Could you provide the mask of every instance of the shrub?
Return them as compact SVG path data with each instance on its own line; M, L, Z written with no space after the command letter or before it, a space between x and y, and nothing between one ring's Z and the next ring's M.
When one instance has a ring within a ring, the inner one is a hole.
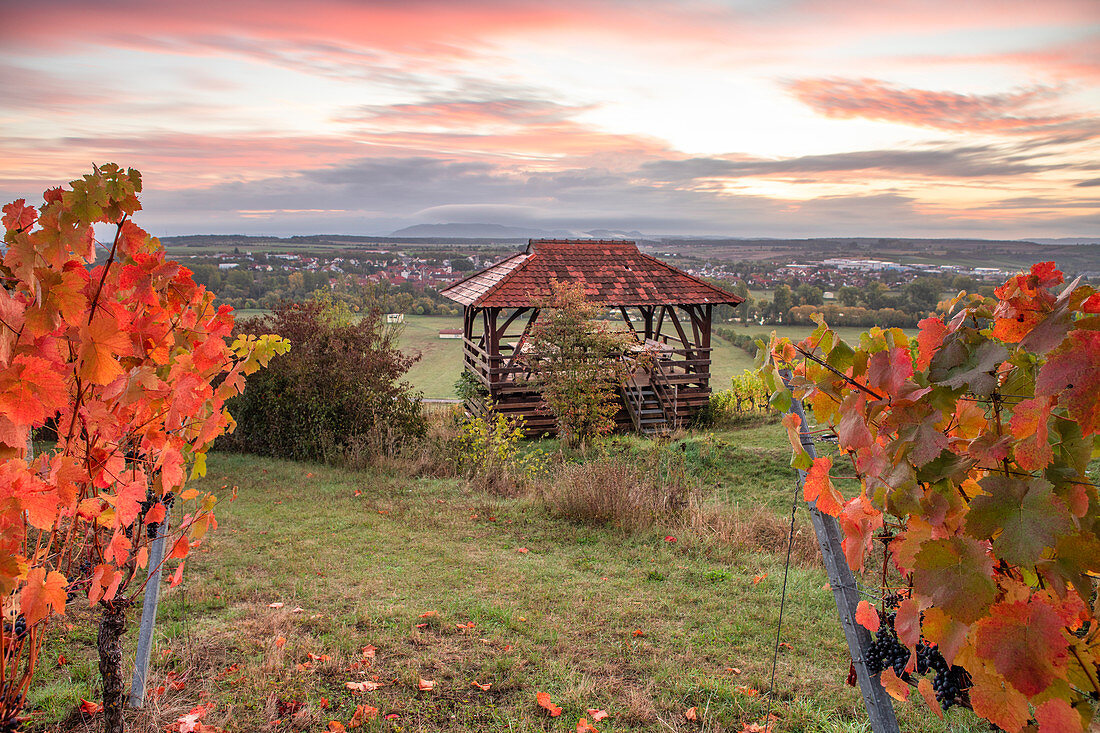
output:
M525 422L521 416L511 417L491 410L487 413L465 420L455 446L458 464L464 474L480 488L497 494L508 495L517 493L521 485L545 472L547 462L541 449L529 452L523 450L522 442L525 434L524 426Z
M359 459L395 454L404 443L418 439L426 430L420 399L400 378L417 359L403 354L396 347L397 330L383 323L380 312L372 312L355 321L351 314L331 303L317 301L300 304L283 304L266 317L243 322L238 329L245 334L273 332L292 341L292 352L249 381L249 391L228 405L239 424L235 433L222 440L218 447L294 459L333 460L352 454Z

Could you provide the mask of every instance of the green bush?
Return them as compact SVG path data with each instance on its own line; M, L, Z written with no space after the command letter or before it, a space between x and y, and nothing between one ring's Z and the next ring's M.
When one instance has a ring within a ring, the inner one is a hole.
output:
M398 331L385 323L377 310L357 320L350 312L330 301L280 305L269 316L240 323L237 331L248 334L274 333L291 340L291 353L272 361L270 368L250 377L248 391L227 404L238 425L235 433L219 441L218 448L289 458L335 461L349 454L367 458L396 453L403 444L421 438L426 428L419 397L401 377L416 360L401 353L396 347Z

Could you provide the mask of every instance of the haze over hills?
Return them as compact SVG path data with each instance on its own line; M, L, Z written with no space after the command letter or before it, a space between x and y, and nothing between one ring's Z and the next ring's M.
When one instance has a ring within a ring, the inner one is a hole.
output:
M488 223L445 223L443 224L423 224L406 227L392 232L390 236L420 238L430 237L503 239L508 238L576 238L613 239L642 239L651 238L637 231L627 231L600 229L585 231L510 226Z

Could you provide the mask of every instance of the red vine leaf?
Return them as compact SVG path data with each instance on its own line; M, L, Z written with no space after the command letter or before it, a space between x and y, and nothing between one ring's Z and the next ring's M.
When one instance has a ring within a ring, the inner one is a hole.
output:
M548 712L551 717L555 717L560 716L562 712L562 708L555 705L552 702L550 694L546 692L538 692L536 695L536 701L539 706Z
M1030 697L1046 690L1055 679L1061 676L1068 656L1068 643L1063 632L1063 622L1049 605L1039 600L1033 600L1028 603L999 603L990 610L990 615L976 625L976 649L979 655L992 661L997 671L1018 690Z
M1039 733L1081 733L1085 730L1082 718L1070 704L1062 699L1057 698L1047 700L1036 708L1035 718L1039 726Z
M938 649L948 664L953 664L958 653L965 644L970 627L953 619L940 609L936 608L930 608L924 612L922 622L922 631L925 638L930 642L937 645Z
M815 503L818 510L832 516L839 516L843 500L839 492L833 487L829 474L832 463L831 457L819 457L814 459L812 465L806 473L804 485L804 501Z
M881 624L879 616L874 606L866 600L859 601L855 615L855 621L872 633L878 632Z
M839 517L839 523L844 535L842 546L849 568L857 572L862 571L866 555L872 544L874 533L883 526L883 514L873 506L864 493L858 497L845 503Z
M35 567L30 570L20 596L20 609L25 618L27 626L32 626L52 613L64 614L67 597L66 589L67 581L64 575L56 571L47 572L45 568Z
M880 674L880 681L883 687L888 694L895 699L902 702L908 699L910 692L910 686L899 678L892 667L889 667Z
M932 684L927 677L921 677L916 688L921 695L929 709L941 720L944 718L944 714L933 687Z
M1080 330L1071 333L1064 344L1055 350L1040 370L1036 382L1036 395L1057 396L1059 405L1065 407L1071 418L1080 424L1083 435L1087 437L1100 430L1100 400L1096 399L1100 391L1100 331Z
M1017 463L1026 470L1031 471L1041 470L1049 464L1053 457L1053 451L1048 440L1048 425L1052 405L1050 398L1033 398L1021 402L1015 407L1010 423L1010 433L1018 439L1014 452Z
M917 339L918 345L917 368L923 371L927 369L935 353L943 343L943 337L948 331L947 327L939 317L929 317L919 321L918 326L920 330Z
M986 671L983 667L974 665L970 670L973 684L969 694L972 706L975 713L1010 733L1019 733L1027 723L1030 717L1030 713L1026 696L1014 687L1008 684L999 676Z

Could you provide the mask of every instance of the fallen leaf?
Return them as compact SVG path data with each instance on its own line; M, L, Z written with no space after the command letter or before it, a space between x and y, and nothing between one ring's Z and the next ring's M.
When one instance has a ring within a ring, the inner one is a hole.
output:
M376 654L376 648L372 645L366 645L361 650L361 659L373 659Z
M353 496L357 497L362 495L362 491L357 489L357 490L354 491Z
M735 675L740 675L742 672L740 668L733 667L729 667L725 669L727 670L725 671L730 672Z
M378 708L363 704L365 705L357 705L354 713L347 725L347 728L355 728L361 726L363 722L373 720L379 713Z
M319 702L319 706L323 709L327 709L329 706L329 701L327 697L321 697Z
M646 635L644 631L640 629L635 629L632 634L632 636L637 638L641 637L645 637Z
M438 616L438 612L433 610L434 611L428 611L423 613L419 615L419 618L426 618Z
M304 609L300 607L296 607L290 611L292 612L290 613L300 613L304 611Z
M588 723L587 718L580 718L576 727L576 733L599 733L597 729Z
M418 684L418 689L421 691L433 691L435 684L433 680L419 679Z
M758 690L744 685L736 685L735 690L739 693L751 697L756 696L759 694Z
M93 716L101 710L102 706L95 702L82 699L79 708L83 714Z
M346 688L355 692L371 692L380 688L384 685L382 683L370 681L363 681L359 682L348 682L344 684Z
M314 475L314 473L312 472L307 472L306 474L306 478L312 478Z
M780 650L793 650L793 646L789 643L785 642L781 642L779 645Z
M67 664L68 664L68 662L67 658L63 655L59 655L57 661L58 666L63 666Z
M562 711L560 707L553 705L550 694L546 692L538 692L536 695L536 700L537 704L548 712L551 717L556 717L561 715Z
M473 681L472 686L479 689L483 691L489 691L491 687L491 683L482 684L475 681Z
M595 722L598 722L608 717L607 711L599 709L590 708L586 710L592 717Z
M269 609L270 608L276 609L281 608L285 605L283 602L273 602L268 605Z
M677 541L676 537L672 536L666 536L664 539L665 542L670 543L674 543Z
M388 720L395 720L399 718L399 714L395 713L391 713L384 716Z
M687 709L684 713L684 717L689 721L697 721L698 719L697 708L694 706Z
M521 554L525 554L529 553L529 549L525 547L521 547L517 549L517 552Z
M767 577L768 577L768 573L762 573L764 574L757 575L753 577L753 585L757 585Z
M344 725L339 721L333 720L328 723L327 730L337 732L345 731L346 729Z
M282 636L278 636L275 641L275 646L278 648L282 648L286 643L286 638Z
M190 712L177 718L178 729L179 733L195 733L200 720L205 717L208 712L214 708L213 703L194 707Z
M414 626L419 629L425 628L430 625L429 624L425 622L426 623L419 623Z

